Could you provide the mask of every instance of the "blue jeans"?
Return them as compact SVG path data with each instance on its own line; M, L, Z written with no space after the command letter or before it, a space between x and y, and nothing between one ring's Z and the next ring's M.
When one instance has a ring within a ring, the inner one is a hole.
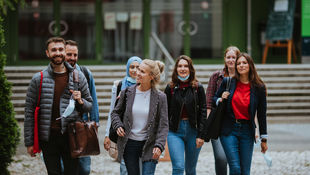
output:
M139 158L142 156L142 152L145 141L138 141L130 139L128 139L124 152L123 158L124 158L125 163L128 175L140 175L140 162ZM156 167L157 161L147 161L142 163L142 175L154 175Z
M91 164L91 160L90 156L86 157L80 157L79 160L79 175L89 175L90 173Z
M230 134L226 136L222 135L221 135L220 139L226 155L228 162L230 170L230 175L249 175L250 173L251 164L252 156L253 152L254 140L249 124L239 124L235 123L232 130Z
M126 166L124 160L125 159L122 159L120 165L120 175L127 175L127 171Z
M184 170L185 168L186 175L196 175L196 167L198 158L201 148L196 148L196 139L197 133L196 129L191 128L191 127L188 120L181 120L177 132L173 132L169 131L167 139L168 143L169 152L172 164L173 171L172 174L175 175L182 175L184 174ZM185 159L184 156L184 152L185 154Z
M220 139L213 140L213 138L211 141L213 149L214 156L215 162L215 167L216 175L227 175L227 161L225 153L221 143Z

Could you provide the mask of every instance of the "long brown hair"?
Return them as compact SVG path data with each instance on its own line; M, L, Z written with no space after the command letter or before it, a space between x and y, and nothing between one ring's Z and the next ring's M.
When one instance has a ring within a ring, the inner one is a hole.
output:
M249 74L248 76L250 84L256 87L262 87L262 86L266 88L264 83L259 76L256 70L253 59L252 60L251 56L246 53L240 53L237 58L236 60L235 69L235 77L239 82L240 80L240 75L238 71L237 70L237 61L242 57L244 57L247 61L249 65Z
M176 61L172 75L172 79L170 83L170 87L173 88L178 84L179 84L180 80L178 79L178 75L177 70L179 61L183 59L183 60L187 61L190 73L190 75L188 79L189 84L193 87L198 87L198 80L197 80L195 72L196 72L193 66L192 59L189 57L185 55L182 55L178 57Z
M226 57L226 54L230 51L234 51L236 55L237 58L240 53L240 50L235 46L230 46L225 50L224 55L224 61L225 67L224 68L225 76L229 76L228 68L225 61Z

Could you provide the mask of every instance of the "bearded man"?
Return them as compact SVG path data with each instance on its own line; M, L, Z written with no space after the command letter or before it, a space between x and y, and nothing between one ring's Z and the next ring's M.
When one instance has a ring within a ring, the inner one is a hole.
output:
M63 159L64 169L64 175L78 175L78 159L71 157L70 152L68 135L67 130L68 123L80 120L80 113L89 112L92 108L92 98L89 91L87 81L82 72L78 71L77 70L78 76L73 77L74 69L69 63L65 62L65 39L58 37L52 37L46 41L46 54L50 61L48 67L42 71L43 75L42 84L38 125L39 145L42 150L45 164L49 175L61 175L61 165L60 160ZM33 76L28 88L26 99L24 126L24 140L27 151L31 156L35 156L33 151L34 139L34 114L38 99L41 79L41 73L39 72ZM78 78L78 83L74 83L73 78Z

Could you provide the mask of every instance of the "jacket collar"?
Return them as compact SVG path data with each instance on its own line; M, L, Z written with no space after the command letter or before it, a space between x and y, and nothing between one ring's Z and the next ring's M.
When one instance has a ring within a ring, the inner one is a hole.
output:
M70 64L65 61L64 64L64 65L67 69L69 72L69 73L74 71L74 69ZM50 75L54 75L53 74L54 70L53 72L53 67L51 63L49 63L47 70Z

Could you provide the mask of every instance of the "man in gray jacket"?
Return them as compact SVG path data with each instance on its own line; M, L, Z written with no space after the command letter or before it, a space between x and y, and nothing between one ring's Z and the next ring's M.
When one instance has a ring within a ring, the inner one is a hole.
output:
M51 175L60 175L61 173L60 159L62 159L64 163L64 175L73 175L78 174L78 159L71 158L68 139L67 126L69 123L80 119L80 113L89 112L92 107L92 99L89 92L87 81L82 72L74 70L65 60L65 39L58 37L54 37L47 40L47 46L46 55L51 61L47 68L43 70L42 90L41 93L39 119L38 125L39 145L42 150L44 159L48 174ZM34 112L36 107L39 94L40 81L41 77L40 73L36 73L32 78L27 91L25 112L24 129L24 140L27 151L31 156L35 156L33 152L34 136ZM74 83L73 78L78 78L78 83ZM75 72L79 75L72 76Z

